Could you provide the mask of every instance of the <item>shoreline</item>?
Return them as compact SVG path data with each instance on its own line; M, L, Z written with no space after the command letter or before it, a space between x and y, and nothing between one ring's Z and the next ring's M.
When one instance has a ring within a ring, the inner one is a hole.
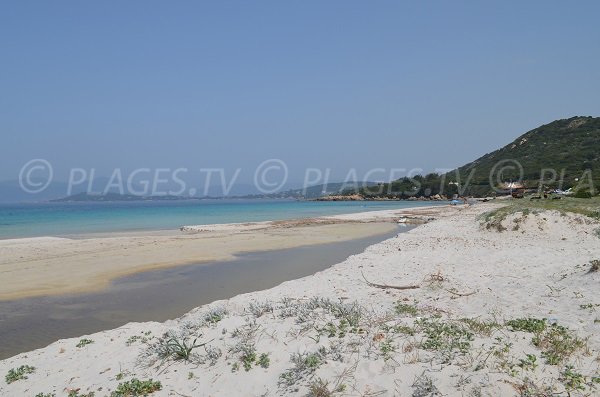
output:
M275 250L241 254L231 261L179 266L142 272L116 279L105 289L99 292L30 298L0 302L0 338L4 343L0 345L0 360L31 350L44 347L57 340L119 327L129 322L165 321L177 318L198 306L233 297L240 294L269 289L284 282L312 275L363 251L366 247L410 230L408 226L399 226L385 234L338 242Z
M600 257L597 231L599 223L580 215L555 212L516 213L503 220L503 230L482 226L482 214L499 207L489 203L454 210L428 223L374 245L325 270L260 291L246 293L198 307L179 318L163 322L128 323L122 327L76 338L62 339L46 347L0 361L0 374L27 364L33 368L26 378L8 385L0 383L0 395L64 394L69 390L108 395L122 383L134 379L159 381L161 386L151 396L272 395L304 395L318 387L338 395L423 395L423 389L444 395L519 396L523 390L542 390L565 395L570 386L564 379L565 368L580 375L587 396L595 394L600 352L598 316L593 307L600 304L600 272L590 270L589 262ZM162 351L170 339L208 344L194 350L187 360ZM530 322L540 329L540 339L561 337L549 344L534 344L533 334L527 330ZM534 363L523 369L523 360Z
M439 202L385 203L323 203L282 200L234 201L213 202L201 206L179 205L169 202L167 206L155 205L151 202L147 203L123 205L118 202L107 202L93 203L89 209L87 204L82 206L88 213L84 215L75 203L66 203L56 208L49 208L39 203L32 203L34 210L39 210L51 216L56 215L58 211L74 209L73 223L64 221L72 218L54 219L59 223L30 221L26 218L27 203L10 208L0 203L0 241L28 238L51 237L78 239L82 237L103 237L113 235L142 235L167 233L176 231L183 225L207 225L312 218L343 213L355 213L391 209L415 208L448 204ZM147 212L154 208L158 209L155 215ZM222 217L217 215L222 210ZM254 207L254 211L249 210ZM9 213L14 210L14 214Z
M327 390L334 395L448 395L519 396L524 389L566 396L570 386L565 379L565 368L579 376L588 396L598 391L593 381L600 366L599 320L594 308L600 304L600 272L591 271L589 262L600 257L597 231L599 223L581 215L555 212L515 213L502 220L503 232L481 224L483 213L500 207L493 204L480 204L437 216L433 221L374 245L325 270L260 291L246 293L198 307L179 318L163 322L130 323L119 328L58 341L46 347L0 361L0 374L23 365L34 367L25 379L0 386L0 392L9 395L59 394L72 389L104 396L131 379L160 381L160 386L151 396L272 395L306 395L312 390ZM187 360L170 353L162 355L169 338L208 344L194 350ZM535 344L530 324L537 326L543 344Z
M393 228L398 218L406 216L420 218L435 213L453 212L451 206L434 206L363 212L292 220L192 226L185 226L179 231L140 233L119 233L74 239L54 237L40 237L5 240L0 240L0 276L4 281L0 286L0 301L12 300L38 296L52 296L73 293L101 291L117 278L150 270L193 264L232 260L239 254L345 241L387 232Z

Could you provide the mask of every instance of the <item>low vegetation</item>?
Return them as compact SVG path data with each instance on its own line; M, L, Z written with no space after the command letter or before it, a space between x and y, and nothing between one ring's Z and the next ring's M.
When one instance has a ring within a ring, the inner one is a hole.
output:
M81 394L80 389L72 389L68 391L68 396L66 397L95 397L95 393L94 392L82 393Z
M90 339L82 339L77 343L76 347L79 348L81 348L87 345L94 343L94 341Z
M111 393L110 397L129 397L146 396L162 389L161 382L157 381L153 381L152 379L146 380L139 380L134 378L129 381L121 383L117 386L116 390Z
M496 230L501 232L508 229L502 223L511 215L520 215L512 227L514 231L519 229L519 223L530 215L540 214L545 211L556 211L564 215L569 214L583 215L587 217L592 221L600 221L600 197L595 197L588 200L584 200L568 197L557 200L552 200L548 199L542 200L517 199L509 200L503 202L504 206L486 213L481 216L480 221L488 230Z
M17 381L21 380L28 379L27 375L35 373L35 367L27 365L22 365L21 367L15 368L9 370L5 377L6 384L10 384Z
M198 343L199 336L192 339L186 335L169 332L166 333L153 344L150 348L162 362L173 360L181 360L188 361L191 359L193 350L206 345L206 342L202 343Z
M308 386L308 392L307 397L331 397L342 394L346 389L346 385L342 383L343 384L330 385L330 383L319 378L310 382Z
M198 366L227 365L236 374L248 371L279 371L268 375L279 378L276 395L340 396L356 390L354 374L358 365L380 366L391 373L400 365L421 369L424 363L438 371L450 367L456 377L457 393L467 396L484 395L485 377L490 371L502 377L504 384L513 385L517 393L524 396L560 395L591 395L600 389L600 379L582 360L588 353L587 340L568 328L543 318L525 317L500 321L495 314L488 318L457 318L421 303L399 300L385 309L368 308L356 302L350 303L317 297L309 299L256 304L243 310L243 317L236 316L237 326L231 330L219 329L219 342L225 349L226 355L210 340L198 342L207 331L231 322L226 311L208 311L198 324L190 321L156 339L143 332L135 336L133 343L145 344L139 359L161 367L165 361L170 361L168 368L186 374L188 382L196 382ZM146 396L162 389L161 381L141 380L135 377L119 384L109 397ZM287 365L277 370L273 368L269 352L260 351L270 344L262 338L280 342L282 337L288 342L301 341L299 349L291 354ZM425 370L410 383L413 396L441 396L434 371ZM291 326L284 335L270 334L265 326L265 317L288 321ZM34 371L34 367L22 366L9 372L6 378L8 383L24 378ZM120 381L133 373L120 370L113 379ZM341 369L337 376L323 376L333 368ZM91 396L74 391L71 397ZM51 394L41 393L35 397L55 397Z

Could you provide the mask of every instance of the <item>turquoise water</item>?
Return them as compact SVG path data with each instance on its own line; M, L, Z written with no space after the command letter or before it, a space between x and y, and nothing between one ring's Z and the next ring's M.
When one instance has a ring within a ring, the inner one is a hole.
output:
M0 239L43 236L65 236L92 233L122 231L174 229L184 225L214 224L300 218L377 210L437 205L433 202L386 201L378 202L323 202L280 200L200 200L202 201L136 202L116 202L0 204Z

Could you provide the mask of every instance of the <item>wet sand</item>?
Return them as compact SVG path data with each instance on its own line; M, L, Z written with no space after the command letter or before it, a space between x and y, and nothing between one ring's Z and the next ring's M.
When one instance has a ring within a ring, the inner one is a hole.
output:
M221 225L215 229L190 232L172 231L155 234L138 233L111 237L94 237L77 239L48 237L7 240L0 240L0 301L30 297L101 291L115 279L140 272L183 265L231 260L241 253L290 248L356 239L388 232L394 228L393 223L320 220L305 221L301 224L285 222L263 224Z
M149 232L113 233L98 235L80 236L76 238L46 237L0 240L0 301L42 296L98 292L108 287L113 280L139 272L185 265L230 260L243 253L292 248L345 241L376 235L392 231L399 220L405 221L409 218L422 223L433 216L455 211L449 206L436 205L431 207L420 207L366 212L322 217L247 223L181 226L180 230Z
M118 327L129 322L162 321L178 317L198 306L244 293L270 288L288 280L309 276L364 250L368 246L412 228L405 226L385 233L358 239L317 245L243 254L234 260L197 265L189 265L142 272L116 279L103 292L30 298L0 302L0 360L19 353L43 347L56 340Z

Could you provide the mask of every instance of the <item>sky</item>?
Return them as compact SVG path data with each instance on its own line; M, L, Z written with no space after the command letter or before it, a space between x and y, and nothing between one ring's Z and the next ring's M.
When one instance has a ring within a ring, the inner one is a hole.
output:
M16 179L23 164L38 157L51 163L57 178L67 180L71 168L96 169L96 173L107 176L117 167L128 173L137 168L225 168L229 174L241 167L240 181L250 181L257 165L268 159L282 159L288 167L291 181L302 181L306 168L331 169L331 179L344 179L350 169L356 169L359 177L372 168L432 170L459 166L508 143L526 131L556 119L582 115L600 116L600 1L561 2L547 1L448 2L346 1L130 1L126 2L36 1L1 2L0 11L0 180Z

